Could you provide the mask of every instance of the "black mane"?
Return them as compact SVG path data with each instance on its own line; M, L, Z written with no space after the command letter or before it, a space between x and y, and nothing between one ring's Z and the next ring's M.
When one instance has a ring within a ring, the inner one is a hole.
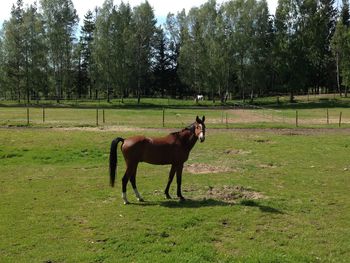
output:
M173 132L170 134L175 135L179 134L179 133L184 131L187 130L192 131L190 132L194 133L195 127L195 122L191 124L184 128L180 131Z

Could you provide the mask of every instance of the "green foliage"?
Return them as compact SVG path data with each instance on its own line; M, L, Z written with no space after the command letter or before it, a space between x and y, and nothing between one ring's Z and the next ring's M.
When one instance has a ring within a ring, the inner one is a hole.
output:
M349 58L350 54L350 27L343 23L340 19L337 24L334 36L332 40L332 50L337 59L338 72L339 76L337 77L342 79L339 82L339 86L341 83L344 87L344 93L346 97L350 86L350 62ZM339 92L342 93L339 88Z
M296 93L344 92L346 97L349 81L348 37L345 32L349 26L348 0L344 2L339 13L335 8L334 0L279 0L275 16L269 15L275 10L268 10L267 0L233 0L220 3L210 0L200 6L174 14L168 14L165 26L159 26L152 7L148 1L133 7L122 2L117 4L112 0L105 0L102 6L86 14L81 30L80 42L76 39L78 19L72 0L41 0L39 6L34 5L23 8L23 0L18 0L12 9L10 19L3 24L3 37L0 47L1 73L0 93L2 97L28 101L41 98L71 99L76 98L104 99L108 102L115 98L137 97L139 105L141 96L168 96L181 98L201 94L214 102L218 99L223 102L232 97L253 101L256 97L279 93L289 93L292 102ZM338 31L334 37L336 24L344 25L346 30L338 26Z
M136 95L138 99L138 103L140 103L141 94L144 94L144 89L147 88L147 77L151 67L152 54L152 50L154 42L154 38L156 30L156 21L153 10L147 0L145 2L134 8L132 18L132 23L134 31L133 38L132 42L134 46L135 55L134 66L136 70L137 86L136 91Z
M73 43L75 32L78 21L78 17L72 1L70 0L42 0L40 1L43 12L43 18L45 22L45 31L47 38L50 60L52 67L52 77L54 82L57 102L62 98L64 93L66 94L67 98L71 98L72 95L73 79L72 71L73 67L72 59Z
M77 86L77 90L76 90L78 98L80 98L84 95L89 95L89 98L92 98L92 93L93 87L92 87L94 80L94 72L96 65L92 56L93 52L93 45L95 29L95 23L93 13L89 10L86 14L84 18L84 24L81 30L81 34L80 41L78 47L78 69Z

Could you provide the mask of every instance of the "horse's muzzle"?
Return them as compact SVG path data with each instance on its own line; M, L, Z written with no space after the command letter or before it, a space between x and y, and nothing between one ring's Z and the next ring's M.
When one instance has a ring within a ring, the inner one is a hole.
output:
M205 137L201 137L200 140L201 143L205 141Z

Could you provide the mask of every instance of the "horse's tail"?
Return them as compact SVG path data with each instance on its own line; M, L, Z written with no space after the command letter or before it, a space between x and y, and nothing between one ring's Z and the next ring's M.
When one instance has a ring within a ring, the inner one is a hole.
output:
M119 137L118 137L112 141L110 149L109 167L110 175L110 183L111 187L114 187L115 179L116 175L117 161L117 146L119 142L124 142L124 139Z

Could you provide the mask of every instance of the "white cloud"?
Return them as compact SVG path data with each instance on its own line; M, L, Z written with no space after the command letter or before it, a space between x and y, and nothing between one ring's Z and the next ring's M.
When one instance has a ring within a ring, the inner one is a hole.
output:
M149 0L150 5L154 8L155 16L161 18L166 16L169 12L176 13L180 11L184 8L187 12L192 6L199 6L208 0L177 0L173 1L165 0ZM73 0L74 6L76 9L81 20L89 9L92 10L97 6L99 7L103 5L104 0L92 0L88 1L84 0ZM9 18L12 5L17 0L1 0L0 17L0 21L1 23ZM269 5L270 12L274 14L277 4L277 0L267 0ZM126 0L123 2L129 2L132 7L138 5L145 0ZM35 0L24 0L24 6L29 5L35 2ZM113 1L118 5L122 1L118 0ZM221 3L225 0L217 0L217 3ZM39 0L36 1L39 2Z

